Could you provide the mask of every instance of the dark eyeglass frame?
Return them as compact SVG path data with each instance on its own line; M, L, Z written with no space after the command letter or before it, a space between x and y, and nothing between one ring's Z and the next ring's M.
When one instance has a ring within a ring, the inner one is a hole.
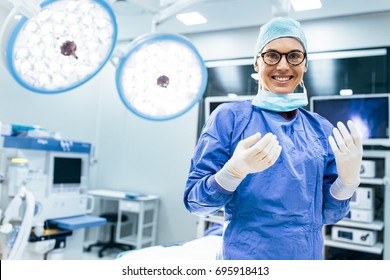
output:
M277 65L281 60L283 56L285 56L288 63L289 64L293 66L297 66L301 64L306 58L308 53L297 50L293 50L289 52L285 53L281 53L275 50L270 50L260 54L258 57L260 57L261 56L265 64L272 66ZM301 62L295 64L290 62L288 58L288 55L292 53L299 53L303 54L303 58ZM269 53L275 53L279 54L279 60L276 62L272 64L267 63L264 58L265 55Z

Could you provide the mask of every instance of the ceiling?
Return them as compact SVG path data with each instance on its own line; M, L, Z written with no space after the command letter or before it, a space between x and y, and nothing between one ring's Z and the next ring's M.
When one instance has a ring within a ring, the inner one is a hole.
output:
M119 29L118 40L126 40L133 39L139 36L152 31L185 34L204 32L238 28L260 26L277 14L287 15L299 21L320 19L334 17L390 11L390 0L322 0L322 8L317 10L296 12L291 8L289 8L289 0L116 0L112 0L112 5L117 18ZM207 18L208 22L204 24L192 26L187 26L176 19L175 14L182 12L192 12L196 10ZM153 24L153 19L157 19L160 16L159 24Z

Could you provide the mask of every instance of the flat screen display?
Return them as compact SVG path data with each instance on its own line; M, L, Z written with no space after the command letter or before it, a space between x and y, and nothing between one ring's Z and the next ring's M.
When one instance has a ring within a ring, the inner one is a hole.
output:
M363 95L344 96L330 96L312 97L310 102L311 110L319 114L328 120L336 127L338 120L345 124L349 120L353 120L362 135L363 140L363 144L370 145L377 145L390 146L389 127L389 102L390 94L369 94Z
M82 175L82 158L60 157L54 157L54 165L53 180L53 184L80 184Z
M212 63L207 63L208 71L208 81L205 96L225 96L230 93L233 93L239 95L252 95L257 93L258 83L251 75L254 74L253 61L252 59L246 59L237 61L233 60L228 61L214 62L214 66Z

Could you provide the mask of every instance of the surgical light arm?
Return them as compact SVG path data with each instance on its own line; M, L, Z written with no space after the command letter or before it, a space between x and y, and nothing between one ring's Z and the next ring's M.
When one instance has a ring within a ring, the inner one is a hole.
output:
M21 14L29 18L38 14L41 8L40 7L40 3L44 1L41 0L7 0L13 4L15 11L17 11Z

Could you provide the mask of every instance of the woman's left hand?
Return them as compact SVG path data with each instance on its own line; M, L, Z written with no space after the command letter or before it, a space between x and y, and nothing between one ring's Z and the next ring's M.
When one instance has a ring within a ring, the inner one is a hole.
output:
M346 127L342 122L337 122L337 128L333 128L334 140L333 136L329 136L329 142L335 157L337 168L339 178L343 184L347 185L360 184L360 173L361 165L363 154L363 150L361 136L353 122L350 119L347 123L350 133Z

